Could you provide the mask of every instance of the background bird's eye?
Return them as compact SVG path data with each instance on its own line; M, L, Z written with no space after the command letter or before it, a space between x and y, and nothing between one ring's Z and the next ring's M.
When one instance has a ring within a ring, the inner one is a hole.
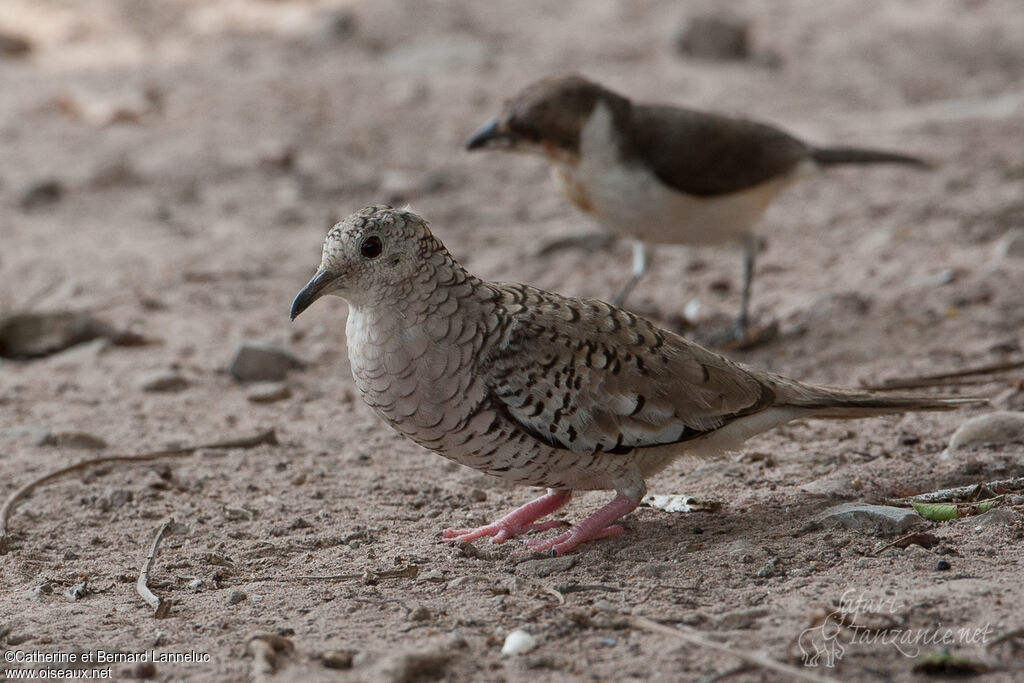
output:
M370 236L363 241L360 247L360 250L363 257L370 259L376 258L382 253L383 247L381 239L376 236Z

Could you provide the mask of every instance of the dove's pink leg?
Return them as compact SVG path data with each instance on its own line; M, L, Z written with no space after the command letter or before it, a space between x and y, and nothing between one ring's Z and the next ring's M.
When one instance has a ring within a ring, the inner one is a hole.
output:
M555 555L561 555L581 543L617 535L623 533L622 527L610 524L638 507L640 502L639 498L634 498L619 492L615 499L563 533L550 539L532 539L525 541L531 552L551 550Z
M477 528L463 529L445 529L441 535L447 541L470 541L486 536L492 537L492 543L499 544L514 536L531 531L546 530L565 525L565 523L555 520L544 522L535 522L540 518L556 511L570 501L573 492L565 490L550 490L547 494L524 505L497 521Z

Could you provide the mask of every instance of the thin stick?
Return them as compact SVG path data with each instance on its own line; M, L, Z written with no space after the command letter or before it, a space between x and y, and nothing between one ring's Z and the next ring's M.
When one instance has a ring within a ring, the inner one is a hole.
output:
M356 573L329 575L307 575L294 577L293 580L310 581L342 581L368 579L413 578L417 576L419 569L418 565L409 565L402 568L377 571L368 570L361 573Z
M149 574L150 568L158 552L159 546L165 533L174 522L173 516L166 520L160 527L157 532L148 555L143 564L136 585L137 593L155 610L155 618L160 619L165 618L169 613L172 603L170 599L157 597L148 587Z
M1015 478L952 488L917 495L909 498L910 501L925 503L948 502L966 499L979 491L979 487L990 489L995 495L1024 489L1024 476Z
M661 624L645 617L633 616L630 621L634 626L646 630L666 634L700 647L732 656L756 666L784 674L790 679L809 681L816 683L838 683L837 679L817 676L799 668L782 663L748 650L740 650L734 649L705 637L698 632L690 629L674 628Z
M7 529L9 518L18 504L34 490L44 484L70 473L83 470L96 465L118 462L143 462L168 457L178 457L189 456L200 450L212 449L251 448L264 444L277 446L278 442L274 429L272 428L256 435L209 443L132 455L115 455L89 459L48 473L24 485L9 496L0 509L0 554L5 554L9 549L11 538Z
M946 384L966 384L966 382L945 382L945 380L953 380L980 375L992 374L1009 370L1024 368L1024 360L988 364L951 372L908 377L896 377L885 380L879 385L869 385L864 388L879 391L901 389L921 388Z
M997 644L1024 636L1024 628L1015 628L999 636L985 645L985 649L988 650L992 648Z

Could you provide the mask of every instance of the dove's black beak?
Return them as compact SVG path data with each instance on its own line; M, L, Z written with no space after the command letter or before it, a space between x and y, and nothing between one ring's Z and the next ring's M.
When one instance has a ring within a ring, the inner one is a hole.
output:
M327 287L334 279L334 275L326 271L318 271L305 287L297 294L291 306L290 317L293 320L319 298L324 292Z
M465 149L471 151L487 147L499 143L506 143L510 140L507 135L502 129L497 118L493 118L486 123L467 140L465 144Z

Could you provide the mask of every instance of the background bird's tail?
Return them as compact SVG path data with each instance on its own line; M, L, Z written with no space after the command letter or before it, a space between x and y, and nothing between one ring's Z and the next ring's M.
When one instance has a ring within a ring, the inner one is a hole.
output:
M812 153L812 160L821 165L859 164L892 163L916 166L920 168L930 168L931 164L919 158L894 152L850 147L837 146L833 147L813 148Z

